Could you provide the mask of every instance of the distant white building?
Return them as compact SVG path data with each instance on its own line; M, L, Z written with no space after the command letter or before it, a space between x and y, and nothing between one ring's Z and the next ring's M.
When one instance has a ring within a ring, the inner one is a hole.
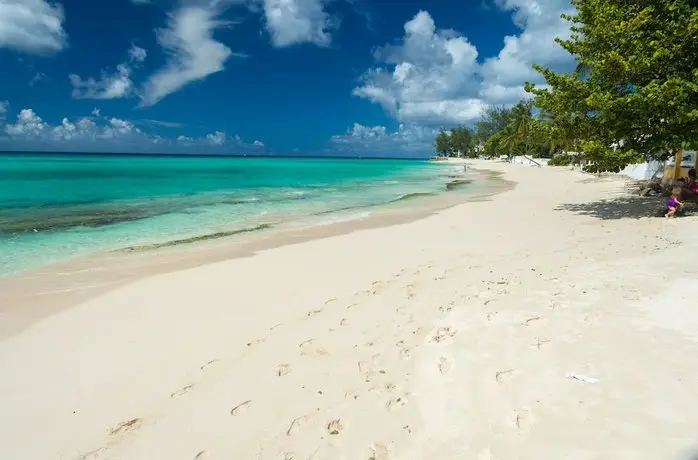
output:
M628 165L619 174L625 175L636 180L642 180L661 179L664 174L664 168L665 162L657 161L651 161L643 163Z

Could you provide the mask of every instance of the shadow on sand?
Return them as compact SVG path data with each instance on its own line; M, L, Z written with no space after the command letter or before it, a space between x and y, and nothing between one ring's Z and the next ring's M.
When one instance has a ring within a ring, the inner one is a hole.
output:
M637 219L649 217L663 217L666 211L665 206L666 197L648 197L630 196L584 203L566 204L559 205L555 210L572 212L604 220L633 219ZM681 215L691 214L696 212L696 206L692 203L688 203Z

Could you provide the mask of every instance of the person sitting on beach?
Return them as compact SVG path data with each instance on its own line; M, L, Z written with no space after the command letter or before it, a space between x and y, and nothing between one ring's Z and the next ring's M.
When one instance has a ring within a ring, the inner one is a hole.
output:
M698 195L698 182L696 179L696 170L692 167L688 172L688 180L686 180L682 186L684 191L684 194L689 197L694 197Z
M679 188L675 188L671 196L667 200L666 204L667 208L667 213L665 214L665 218L673 218L681 205L682 207L684 203L680 201L679 202L682 190Z

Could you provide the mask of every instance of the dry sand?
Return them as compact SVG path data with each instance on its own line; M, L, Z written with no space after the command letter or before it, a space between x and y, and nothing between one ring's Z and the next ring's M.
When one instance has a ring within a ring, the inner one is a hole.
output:
M678 459L698 443L698 270L694 217L675 219L645 218L660 205L627 197L620 177L598 178L562 169L479 163L478 167L504 172L517 186L486 201L462 204L416 222L361 231L272 249L248 258L235 259L140 279L35 321L0 341L0 458L4 460L99 459L370 460L447 459ZM3 322L12 320L21 305L2 306Z

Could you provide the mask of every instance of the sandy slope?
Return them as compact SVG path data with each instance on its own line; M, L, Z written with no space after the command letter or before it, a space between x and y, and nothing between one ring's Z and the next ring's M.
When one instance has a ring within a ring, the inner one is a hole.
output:
M0 459L279 459L283 460L492 459L673 459L698 443L698 327L695 217L674 220L639 218L648 205L624 198L623 182L617 178L597 179L564 170L485 163L481 167L503 171L518 187L484 202L468 203L414 223L365 231L273 249L255 256L143 279L53 315L0 343Z

